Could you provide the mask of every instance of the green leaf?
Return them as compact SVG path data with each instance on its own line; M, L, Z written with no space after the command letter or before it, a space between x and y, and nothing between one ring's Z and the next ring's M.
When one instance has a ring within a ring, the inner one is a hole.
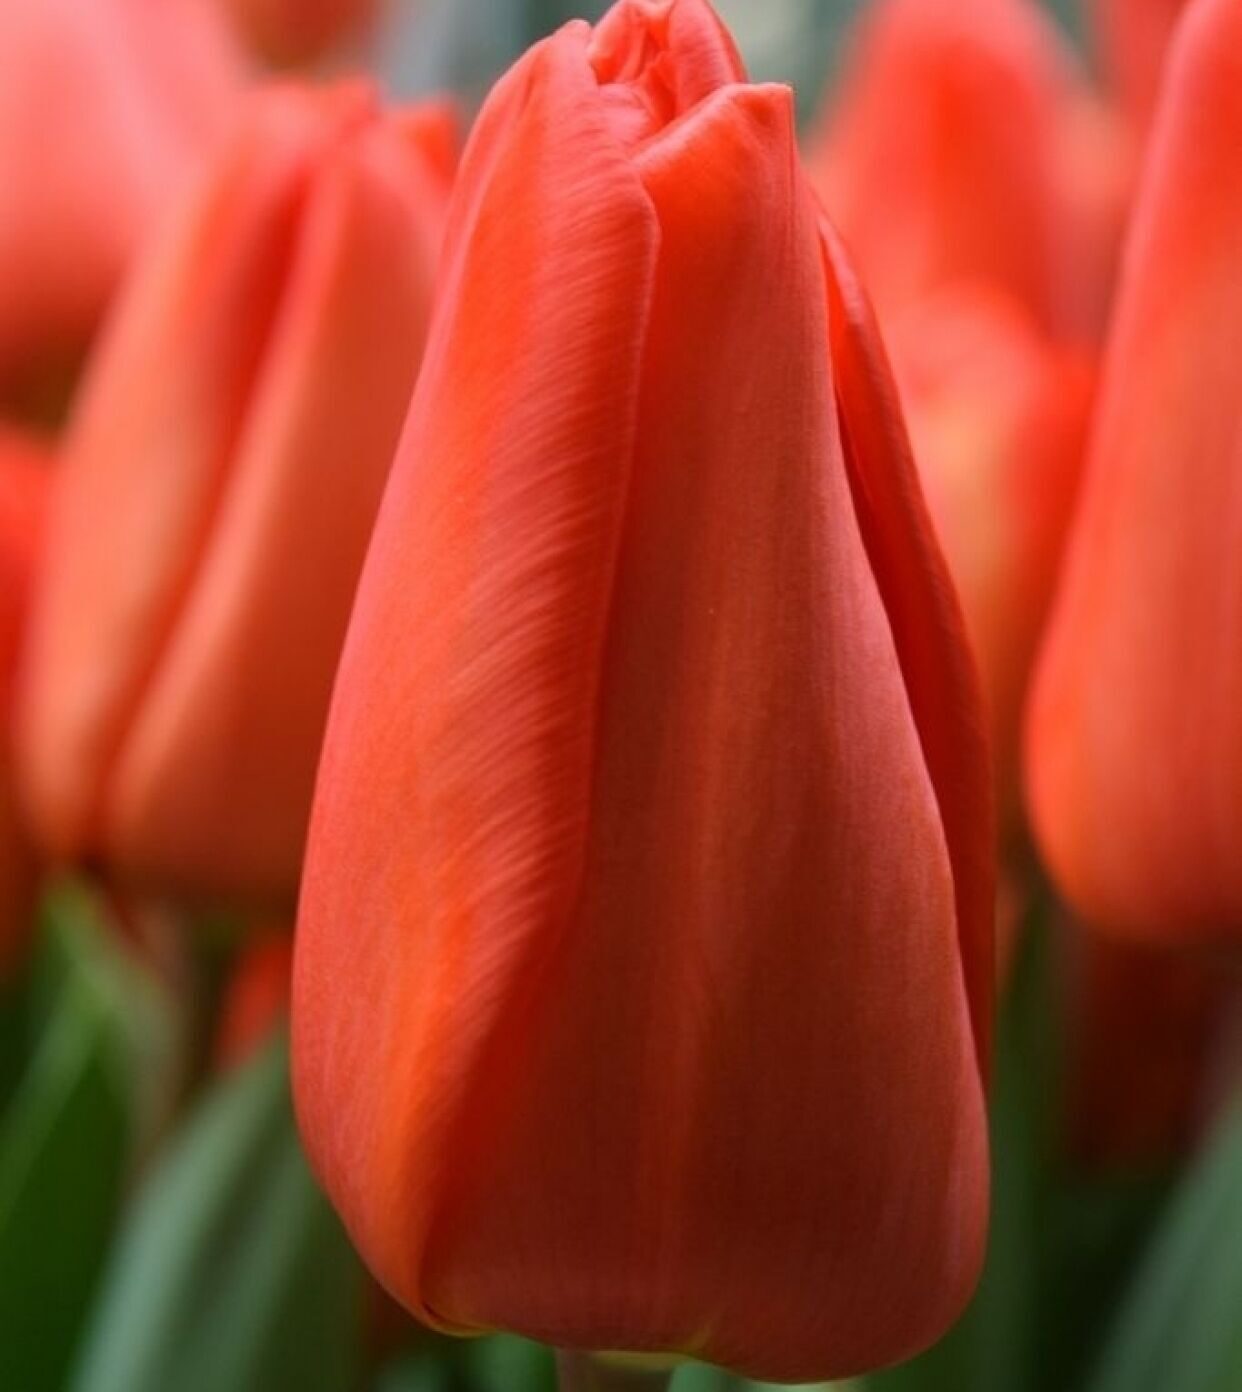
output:
M433 1353L422 1353L408 1356L384 1369L374 1385L374 1392L453 1392L454 1386L448 1363L442 1358ZM521 1388L515 1388L513 1392L521 1392Z
M121 1207L124 1186L146 1118L153 1116L154 1090L169 1079L171 1011L153 983L104 930L90 897L67 887L50 895L44 907L42 932L29 967L5 1003L4 1111L0 1117L0 1385L35 1392L61 1388L98 1282Z
M1234 1392L1242 1385L1242 1103L1240 1099L1223 1119L1211 1143L1183 1181L1159 1229L1116 1324L1089 1392Z
M44 905L44 917L47 927L44 972L55 980L72 981L109 1023L109 1039L113 1063L124 1083L138 1150L150 1145L172 1106L184 1044L182 1016L169 992L117 937L93 894L77 881L65 881L52 888Z
M124 1090L112 1064L111 1023L81 993L70 989L63 996L0 1127L0 1386L31 1392L59 1390L102 1265L119 1208L131 1131Z
M462 1365L471 1388L478 1392L556 1392L557 1382L553 1355L549 1349L540 1344L512 1336L497 1335L468 1341L460 1344Z
M289 1102L286 1049L280 1041L218 1085L187 1123L136 1199L106 1276L104 1289L72 1387L81 1392L343 1392L357 1384L362 1303L361 1270L337 1221L309 1174L298 1143Z

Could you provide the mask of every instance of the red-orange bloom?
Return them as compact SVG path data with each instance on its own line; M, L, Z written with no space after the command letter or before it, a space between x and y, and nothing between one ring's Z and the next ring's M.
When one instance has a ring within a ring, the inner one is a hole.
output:
M33 859L13 788L10 742L13 696L35 567L41 541L49 471L44 450L34 442L5 430L0 432L0 982L10 973L27 939L30 922L30 895L33 885Z
M1091 0L1090 15L1096 48L1109 85L1131 118L1141 126L1146 126L1155 108L1166 53L1180 15L1188 0Z
M0 5L0 350L0 391L29 405L64 386L63 380L78 362L138 243L218 133L242 77L237 51L209 0L4 0Z
M731 42L704 0L622 0L595 30L576 22L532 50L496 88L477 123L455 197L428 356L355 606L321 767L295 954L293 1070L308 1150L368 1261L389 1289L425 1321L462 1333L503 1327L567 1346L681 1351L769 1377L827 1376L890 1362L934 1340L960 1311L976 1280L987 1213L987 1153L981 1075L990 1017L992 833L982 715L961 621L926 519L887 370L865 300L800 171L788 88L748 86Z
M1068 563L1036 679L1028 729L1028 783L1034 820L1053 874L1082 916L1103 926L1155 938L1242 938L1242 645L1238 640L1242 584L1242 279L1242 159L1242 7L1233 0L1201 0L1188 11L1172 53L1128 247L1080 509L1075 520Z
M1033 0L879 0L863 12L838 94L827 111L810 157L812 172L829 209L856 255L884 322L892 311L960 279L988 281L1025 305L1045 331L1076 336L1095 334L1104 318L1130 182L1131 150L1126 132L1095 97L1052 21Z
M101 857L131 877L178 890L288 902L295 891L330 688L361 563L419 363L451 165L451 118L438 106L385 118L366 89L347 87L321 93L290 88L261 98L132 283L97 358L65 446L46 577L34 623L20 752L31 809L48 847L62 857Z
M1141 1170L1170 1165L1186 1154L1212 1119L1213 1107L1238 1080L1229 1078L1229 1034L1236 1026L1242 999L1231 976L1188 954L1171 954L1148 945L1112 940L1075 925L1067 925L1067 1002L1065 1044L1069 1082L1069 1141L1073 1158L1083 1165Z
M961 598L988 701L1000 804L1009 822L1019 811L1019 732L1030 671L1052 596L1079 475L1095 376L1087 357L1049 342L1017 301L984 285L962 285L930 297L893 321L888 334L916 459L934 522Z
M348 38L365 30L375 19L379 0L221 0L249 43L266 58L277 63L301 63L314 59Z
M214 1048L216 1067L227 1069L243 1064L274 1032L288 1015L293 947L292 936L287 927L263 928L243 946L229 976L216 1025Z

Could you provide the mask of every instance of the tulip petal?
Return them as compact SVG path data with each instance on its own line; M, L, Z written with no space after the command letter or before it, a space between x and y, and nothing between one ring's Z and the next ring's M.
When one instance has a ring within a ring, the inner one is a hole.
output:
M995 883L991 774L981 694L960 608L926 509L880 336L868 301L829 222L821 219L830 309L831 341L845 454L862 532L890 621L926 762L936 793L952 865L961 957L980 1071L985 1078L990 1070L994 967L993 927Z
M596 89L585 55L587 26L571 25L534 51L501 83L471 136L450 218L448 259L418 392L368 559L342 664L320 779L295 960L295 1069L300 1120L313 1160L382 1279L429 1322L464 1324L429 1303L420 1273L432 1220L459 1167L455 1140L475 1077L495 1044L500 1006L526 997L573 909L582 879L600 666L626 490L657 234L649 200L618 149L603 113L592 123L579 110ZM360 990L372 1003L363 1032L352 1006Z

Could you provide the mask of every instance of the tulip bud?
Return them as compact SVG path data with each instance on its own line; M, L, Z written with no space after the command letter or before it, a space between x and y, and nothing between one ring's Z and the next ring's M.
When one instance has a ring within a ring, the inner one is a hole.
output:
M1079 474L1094 375L1084 354L1049 343L1019 303L985 285L970 285L934 295L896 320L888 335L916 458L932 515L962 602L981 672L990 715L999 804L1010 824L1018 815L1020 721L1032 662L1052 595Z
M529 52L492 92L472 136L453 203L429 350L351 620L321 767L294 958L294 1089L308 1151L361 1251L386 1286L424 1321L461 1334L504 1328L575 1348L686 1353L767 1378L821 1378L893 1361L936 1339L961 1309L978 1275L988 1196L982 1073L990 1018L992 834L981 711L962 625L920 498L889 376L866 302L801 173L788 88L748 85L731 41L704 0L621 0L595 29L574 22Z
M1238 641L1242 515L1242 274L1242 159L1242 7L1233 0L1198 0L1188 12L1172 54L1129 239L1081 501L1074 520L1068 560L1037 673L1027 729L1027 776L1033 818L1052 874L1082 917L1103 927L1156 939L1242 939L1242 646Z
M30 410L42 409L64 389L140 240L217 136L242 78L238 52L208 0L0 0L0 260L0 392Z
M10 974L28 937L33 883L33 859L13 788L10 742L13 695L32 583L40 543L49 471L44 450L33 442L6 430L0 430L0 982Z
M1044 332L1092 337L1102 325L1108 304L1116 246L1129 192L1131 158L1127 134L1095 98L1052 21L1033 0L986 0L965 6L958 0L881 0L865 9L848 56L843 81L813 144L810 166L826 204L859 260L883 320L923 296L962 279L989 281L1026 306Z
M47 846L62 858L98 858L139 883L207 896L289 904L295 895L317 757L335 667L360 566L419 363L447 190L448 114L436 107L386 118L365 89L277 90L260 100L134 278L97 358L66 443L45 584L35 616L20 752L31 810Z
M256 51L271 61L280 64L294 64L308 62L327 52L348 37L366 28L376 16L379 0L222 0L240 31Z
M1155 108L1166 52L1181 13L1186 7L1187 0L1090 0L1089 16L1095 47L1107 82L1129 117L1142 128L1148 124Z

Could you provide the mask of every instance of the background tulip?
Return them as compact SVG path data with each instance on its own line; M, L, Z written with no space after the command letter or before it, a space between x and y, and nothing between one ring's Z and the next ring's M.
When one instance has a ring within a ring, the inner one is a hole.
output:
M318 57L346 39L363 31L373 22L380 7L379 0L222 0L241 33L260 54L275 63L302 63Z
M498 86L478 119L455 196L428 356L358 595L324 751L295 952L293 1072L304 1140L362 1252L386 1285L425 1321L463 1333L503 1327L569 1346L685 1352L770 1377L824 1376L891 1361L936 1338L961 1308L977 1277L986 1213L987 1164L981 1078L990 1010L991 831L980 715L962 628L919 498L892 390L864 298L817 211L797 158L789 89L747 86L730 39L703 0L622 1L594 31L575 23L531 51Z
M296 887L317 755L335 665L361 561L419 360L452 158L451 117L439 106L384 117L364 87L341 87L325 93L282 89L259 101L133 280L97 358L67 439L45 583L35 617L21 744L25 788L44 843L61 858L98 858L139 882L205 895L291 902Z
M989 706L1000 805L1011 822L1018 812L1020 721L1030 670L1053 591L1078 480L1094 378L1087 355L1049 342L1020 304L983 283L941 291L893 321L888 335L916 458L930 510L962 601Z
M221 1001L213 1045L214 1060L217 1068L224 1070L236 1067L253 1057L287 1020L293 947L292 933L286 928L268 926L256 931L243 946L231 968Z
M1075 924L1065 933L1067 993L1066 1045L1071 1059L1070 1144L1077 1159L1093 1167L1113 1166L1141 1171L1170 1166L1197 1143L1220 1098L1238 1079L1229 1077L1229 1030L1235 1026L1242 1000L1228 975L1199 960L1109 939Z
M1235 261L1242 241L1242 68L1242 9L1228 0L1202 0L1189 10L1171 57L1129 242L1082 501L1074 526L1071 553L1037 678L1028 731L1029 797L1044 852L1059 886L1088 921L1152 938L1237 940L1242 932L1242 650L1236 639L1242 526L1238 402L1242 384L1242 280Z
M1129 191L1130 151L1126 132L1094 95L1052 20L1029 0L990 0L965 7L956 0L880 0L863 11L846 58L841 87L829 101L810 152L811 168L822 196L858 259L882 318L955 281L984 279L1025 305L1045 332L1089 338L1098 332L1107 308L1115 251Z
M57 412L94 331L139 243L222 129L242 77L238 54L209 0L0 0L0 261L0 404L40 414Z
M26 831L19 814L13 784L10 738L13 696L35 568L40 546L50 461L43 447L34 441L0 429L0 982L10 973L28 935L33 879L33 861Z
M1129 117L1139 126L1147 125L1155 108L1166 53L1180 14L1186 7L1187 0L1090 0L1089 17L1099 61L1109 85Z

